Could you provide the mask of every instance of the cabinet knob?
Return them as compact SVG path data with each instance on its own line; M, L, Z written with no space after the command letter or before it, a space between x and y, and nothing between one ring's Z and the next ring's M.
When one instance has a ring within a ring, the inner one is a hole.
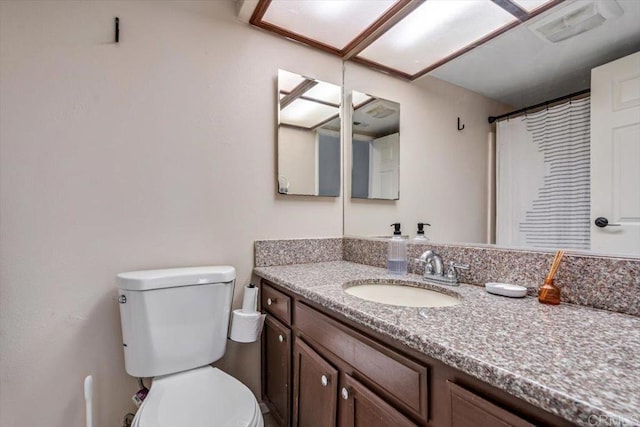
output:
M285 339L283 335L281 333L278 337L278 341L281 343L285 341Z
M323 387L326 387L328 385L329 381L328 377L326 375L322 375L321 379L321 383Z
M267 298L267 305L269 306L273 305L276 301L275 297L274 299L270 298Z
M344 400L348 400L350 396L349 391L346 387L343 387L341 390L341 396Z

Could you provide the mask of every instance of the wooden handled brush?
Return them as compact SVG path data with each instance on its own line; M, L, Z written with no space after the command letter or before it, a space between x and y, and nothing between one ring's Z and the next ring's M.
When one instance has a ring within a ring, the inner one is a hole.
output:
M564 254L564 250L559 250L554 257L551 268L542 286L539 291L538 299L540 303L551 304L555 305L560 304L560 289L554 285L554 278Z

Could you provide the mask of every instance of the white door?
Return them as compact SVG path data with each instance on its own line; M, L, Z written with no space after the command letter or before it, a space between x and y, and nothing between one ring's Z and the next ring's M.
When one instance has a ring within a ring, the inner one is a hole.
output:
M596 68L592 70L591 82L591 250L640 256L640 53L636 53ZM607 221L609 225L602 227Z
M374 139L371 144L370 185L369 197L381 199L398 199L399 182L399 134L397 133Z

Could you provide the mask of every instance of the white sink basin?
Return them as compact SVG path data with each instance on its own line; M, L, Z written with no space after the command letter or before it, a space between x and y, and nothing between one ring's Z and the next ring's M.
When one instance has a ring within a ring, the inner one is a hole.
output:
M345 287L344 291L349 294L365 300L396 306L421 307L445 307L458 305L462 302L456 297L428 289L400 284L389 284L372 282L368 283L355 284Z

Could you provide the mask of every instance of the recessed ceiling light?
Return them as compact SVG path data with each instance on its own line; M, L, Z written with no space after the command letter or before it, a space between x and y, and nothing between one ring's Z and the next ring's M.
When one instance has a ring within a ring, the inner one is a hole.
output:
M531 12L546 4L550 3L554 0L511 0L523 9L527 11L527 12Z
M294 0L272 0L262 19L263 21L292 33L321 43L339 50L343 48L359 34L365 28L374 22L395 4L395 0L379 0L373 1L351 0L314 1Z
M318 82L318 84L306 92L305 92L304 96L310 98L334 104L339 105L341 96L341 90L340 86L324 82Z
M311 128L339 113L339 109L337 108L298 98L286 107L280 111L280 123L303 127L307 128Z
M515 21L515 17L489 0L470 1L466 0L450 0L444 1L430 0L423 4L361 52L358 56L367 60L386 65L406 73L413 74L469 45L506 25Z

